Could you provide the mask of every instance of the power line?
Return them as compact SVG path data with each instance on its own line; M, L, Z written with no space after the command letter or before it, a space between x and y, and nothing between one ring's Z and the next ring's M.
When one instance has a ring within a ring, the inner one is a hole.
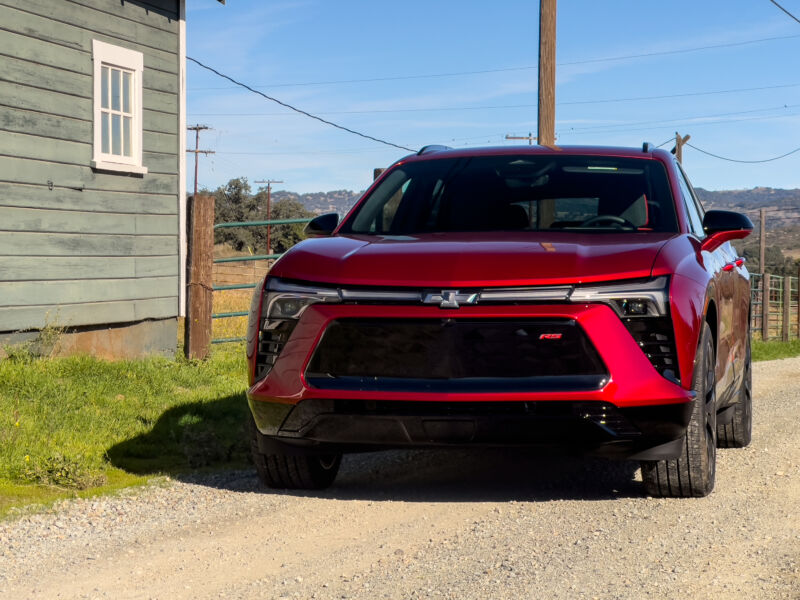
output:
M594 104L650 100L667 99L683 97L723 94L800 87L800 83L787 84L697 92L688 92L673 94L650 96L615 98L571 101L557 103L558 106ZM428 112L466 111L481 110L518 109L536 108L537 103L529 103L525 104L439 107L362 110L330 111L319 111L318 115L369 114L378 114ZM285 113L277 112L270 113L191 113L190 116L197 117L250 117L285 116Z
M413 149L371 136L332 122L286 103L270 96L230 77L203 63L191 57L187 56L186 58L201 67L237 85L291 110L328 125L347 132L361 137L367 139L403 150L414 152Z
M613 133L617 133L641 131L652 131L655 129L669 129L679 125L682 126L690 126L693 128L711 125L727 124L750 121L757 121L777 119L798 116L799 113L788 113L790 114L779 115L748 117L744 117L736 119L719 119L711 121L670 121L656 122L652 127L626 127L619 129L609 129L598 131L589 131L584 134L587 135L600 134L605 135ZM577 129L572 130L564 130L558 134L565 136L580 131ZM613 127L613 125L608 125L607 127Z
M698 119L716 118L720 117L731 116L786 109L800 107L800 104L795 104L787 105L785 104L781 106L770 107L740 111L702 115L689 117L684 117L671 120L642 121L636 122L619 123L582 127L572 127L565 129L565 131L574 132L604 129L619 127L623 127L643 125L654 125L675 123L687 121L688 122Z
M588 59L577 61L559 63L559 66L575 65L584 64L625 60L637 58L642 58L658 56L680 54L712 49L735 47L770 41L789 39L800 37L800 35L795 34L787 36L776 36L744 41L694 47L690 48L674 50L652 52L630 55L626 55L614 57L607 57L595 59Z
M777 1L773 0L768 0L796 22L800 23L800 19L796 17L790 12L778 3Z
M689 146L702 153L713 157L719 159L731 162L740 163L746 163L750 164L771 162L791 155L800 151L800 147L793 150L782 155L772 158L760 160L742 160L729 158L718 155L699 148L687 142L685 145Z
M789 84L784 84L744 88L739 88L698 92L686 92L674 94L650 96L630 97L593 100L588 100L574 101L559 103L559 105L571 105L622 102L650 100L667 99L683 97L724 94L766 90L796 87L800 87L800 83L793 83Z
M329 80L306 82L282 83L253 86L257 88L297 87L359 83L365 83L453 77L530 70L538 69L538 65L531 66L509 67L491 69L397 76L339 80ZM680 49L589 59L557 63L557 66L565 66L605 62L613 62L632 59L679 54L706 50L741 46L765 42L799 38L800 34L777 36L742 41ZM194 87L189 89L196 90L230 89L230 85L223 87Z

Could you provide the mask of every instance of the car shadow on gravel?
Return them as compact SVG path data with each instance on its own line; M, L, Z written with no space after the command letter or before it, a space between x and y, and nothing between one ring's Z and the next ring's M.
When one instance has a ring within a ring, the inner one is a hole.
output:
M268 494L348 500L427 502L460 502L582 500L593 501L642 496L641 483L635 479L639 463L628 461L614 461L592 458L555 456L525 449L503 448L478 449L398 450L346 455L338 476L331 488L317 491L268 489L258 482L254 470L179 475L178 479L194 484L246 493L259 492Z
M193 402L171 408L149 425L148 431L116 444L107 450L107 457L115 466L136 474L163 474L188 483L240 492L257 492L337 499L415 501L430 502L579 499L596 500L642 496L641 483L635 479L639 463L628 461L612 461L588 457L566 457L523 448L461 448L395 450L345 455L335 483L327 490L314 491L271 490L258 484L254 469L248 468L249 448L245 426L247 409L242 395L238 394L210 402Z
M331 488L313 495L341 499L417 501L424 502L470 502L515 500L520 501L545 501L562 499L601 500L625 497L642 497L641 483L635 480L638 463L627 461L612 461L594 458L557 456L528 449L510 448L476 448L470 449L413 450L352 455L345 457L339 475Z

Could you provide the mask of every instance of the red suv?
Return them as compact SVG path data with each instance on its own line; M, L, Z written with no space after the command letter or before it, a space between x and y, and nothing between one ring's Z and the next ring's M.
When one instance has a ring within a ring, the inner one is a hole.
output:
M253 456L262 481L273 488L322 488L334 482L342 453L393 447L471 445L558 446L606 456L640 460L645 493L655 496L705 496L714 488L716 446L746 446L751 436L751 379L749 334L749 273L729 241L746 237L753 228L747 216L723 211L704 212L678 162L670 153L645 145L641 149L590 147L514 147L457 150L430 146L393 164L370 188L340 224L336 214L318 216L306 229L313 238L297 245L276 262L253 296L247 344Z

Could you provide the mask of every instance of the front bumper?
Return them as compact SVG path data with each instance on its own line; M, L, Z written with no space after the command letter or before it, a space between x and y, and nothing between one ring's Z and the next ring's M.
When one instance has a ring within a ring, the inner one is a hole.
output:
M691 413L693 393L659 375L612 309L605 305L465 306L453 312L430 306L317 305L307 308L269 374L248 389L248 400L257 425L263 435L294 444L335 445L354 448L451 445L530 445L563 446L604 455L652 459L677 455ZM555 383L543 377L529 385L493 385L486 379L454 386L409 385L376 387L365 380L347 379L340 385L319 386L305 374L323 334L332 322L342 319L437 319L445 318L479 320L566 319L580 327L599 357L606 372L597 385L586 385L577 379L574 387L562 378Z

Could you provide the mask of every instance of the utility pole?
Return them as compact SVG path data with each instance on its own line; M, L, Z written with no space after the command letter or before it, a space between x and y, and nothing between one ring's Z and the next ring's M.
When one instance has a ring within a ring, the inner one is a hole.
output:
M539 31L539 70L538 93L538 143L544 145L553 145L555 141L555 84L556 62L556 0L540 0Z
M199 150L199 134L201 130L209 130L210 128L204 125L187 126L187 130L191 131L195 131L196 136L195 143L195 150L187 149L186 151L195 155L194 180L194 196L197 197L198 187L198 157L201 153L205 155L214 154L214 151L206 150Z
M258 180L253 183L260 184L266 184L267 190L267 221L271 220L271 187L273 183L283 183L283 180L274 180L268 179L266 180ZM272 253L271 240L271 225L267 225L267 252L271 254Z
M529 132L528 136L512 136L506 133L505 140L529 140L529 145L533 145L533 141L535 141L538 137L531 135L533 134Z
M682 164L682 149L683 145L687 143L691 136L687 135L682 137L677 131L675 135L675 146L672 151L672 153L675 154L677 161Z
M765 259L766 247L766 208L760 208L760 228L759 251L759 267L762 274L766 273Z

